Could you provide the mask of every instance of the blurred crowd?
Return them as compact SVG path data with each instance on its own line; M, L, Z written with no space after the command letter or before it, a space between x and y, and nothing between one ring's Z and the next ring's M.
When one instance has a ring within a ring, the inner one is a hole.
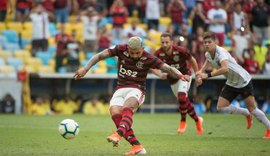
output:
M173 34L175 43L183 47L187 47L197 60L200 67L204 59L204 50L202 46L202 34L207 30L214 32L217 36L219 45L229 50L236 59L246 70L252 74L270 74L270 55L269 24L270 2L267 0L103 0L99 1L95 0L0 0L0 30L1 34L0 39L1 54L0 66L13 66L16 71L23 67L30 72L45 72L49 73L58 72L63 73L68 72L72 72L80 66L84 66L87 61L95 53L116 44L126 43L127 39L132 36L141 36L144 40L144 46L146 50L152 53L160 46L160 41L159 36L162 32L167 31ZM100 63L93 69L93 73L116 73L116 59L111 59Z
M32 105L30 109L30 114L35 115L47 115L56 114L69 115L77 113L82 113L88 115L107 115L109 114L109 110L108 97L103 95L99 96L87 97L77 97L76 99L72 99L70 96L66 95L67 96L59 97L55 97L50 99L40 96L32 97Z

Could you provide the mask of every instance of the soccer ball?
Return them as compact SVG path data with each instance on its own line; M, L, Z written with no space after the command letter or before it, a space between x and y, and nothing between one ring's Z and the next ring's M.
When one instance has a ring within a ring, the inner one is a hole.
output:
M62 121L61 122L59 125L58 129L60 134L66 139L72 139L76 137L78 135L79 131L79 127L76 121L75 121L71 119L66 119Z

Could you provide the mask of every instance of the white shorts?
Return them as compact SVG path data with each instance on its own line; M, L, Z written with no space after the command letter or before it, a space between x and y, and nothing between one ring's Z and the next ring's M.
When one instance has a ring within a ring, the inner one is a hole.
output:
M139 89L135 88L121 88L117 90L116 91L113 95L113 96L110 101L110 107L113 106L124 106L124 103L128 98L133 97L137 99L139 103L139 106L144 102L145 96L143 92Z
M179 79L176 84L171 85L171 88L175 96L177 97L179 91L180 92L186 93L187 96L188 94L188 93L192 79L189 80L191 81L184 81Z

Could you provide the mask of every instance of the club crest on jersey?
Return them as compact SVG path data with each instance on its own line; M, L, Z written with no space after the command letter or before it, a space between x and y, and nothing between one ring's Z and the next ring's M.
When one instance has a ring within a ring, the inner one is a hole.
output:
M177 55L173 57L173 60L177 62L178 61L180 60L179 56Z
M129 57L129 53L126 51L124 51L123 54L128 57Z
M178 51L174 51L173 54L174 55L178 54L179 52Z
M143 62L139 61L136 63L136 67L142 69L143 67Z
M121 60L121 63L124 64L125 64L125 60Z

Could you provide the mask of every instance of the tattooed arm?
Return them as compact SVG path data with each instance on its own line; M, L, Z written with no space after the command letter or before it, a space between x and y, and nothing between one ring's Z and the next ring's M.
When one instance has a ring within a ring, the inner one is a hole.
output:
M77 80L81 78L88 72L91 67L95 65L95 64L101 60L105 59L106 58L110 57L108 50L109 49L106 49L96 54L89 60L85 66L77 70L74 76L75 80Z
M190 80L190 76L188 75L183 75L180 71L175 68L168 65L169 64L164 63L164 65L159 69L162 71L167 73L172 77L176 79L180 79L185 81L189 81Z

